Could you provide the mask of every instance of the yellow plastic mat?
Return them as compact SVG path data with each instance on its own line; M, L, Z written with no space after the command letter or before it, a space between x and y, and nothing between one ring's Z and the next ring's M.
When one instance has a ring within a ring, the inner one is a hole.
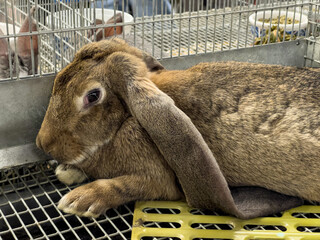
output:
M297 240L320 240L320 206L308 205L303 206L289 210L283 213L268 217L252 219L253 220L241 220L234 217L226 216L218 216L215 212L207 211L203 211L188 207L187 203L181 202L157 201L149 201L147 202L137 202L135 206L132 233L132 240L193 240L214 240L230 240Z

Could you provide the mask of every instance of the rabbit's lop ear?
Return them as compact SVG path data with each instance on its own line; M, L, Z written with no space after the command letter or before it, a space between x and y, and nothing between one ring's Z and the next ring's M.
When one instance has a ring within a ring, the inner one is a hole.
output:
M250 218L270 214L294 207L301 204L301 200L269 191L265 189L257 188L239 188L235 189L231 192L215 158L200 133L186 114L179 109L171 98L156 87L154 83L148 78L148 70L144 63L138 58L132 55L121 52L117 52L110 55L107 59L107 66L106 75L107 81L113 92L123 99L132 115L138 120L141 125L148 133L178 178L184 192L188 204L194 207L210 209L220 209L227 213L234 215L241 218Z
M38 36L36 35L31 36L33 37L27 36L18 37L17 42L17 52L19 56L22 60L23 61L23 65L29 69L29 74L32 74L32 51L33 53L35 64L35 73L37 73L37 68L38 58L37 60L38 52ZM27 17L24 21L22 25L19 33L26 33L30 32L37 31L37 23L36 25L34 18L33 20L33 15L35 11L35 7L33 7L30 11L30 16ZM31 30L30 28L31 25Z
M109 79L111 89L123 99L127 105L131 113L148 133L170 166L175 172L181 184L188 203L194 206L211 207L204 202L213 196L216 207L232 213L239 215L233 201L228 185L220 171L219 167L212 154L202 137L191 121L180 109L176 107L172 99L167 95L156 87L147 77L147 68L139 59L131 55L124 53L114 53L107 59L108 63L107 78ZM208 191L202 188L206 185L197 186L195 183L200 181L203 176L207 176L211 185ZM198 163L198 159L204 159L210 164L204 168L204 172L199 171ZM200 196L196 199L190 199L190 193L195 196ZM117 75L112 74L116 71ZM121 63L121 68L118 67Z

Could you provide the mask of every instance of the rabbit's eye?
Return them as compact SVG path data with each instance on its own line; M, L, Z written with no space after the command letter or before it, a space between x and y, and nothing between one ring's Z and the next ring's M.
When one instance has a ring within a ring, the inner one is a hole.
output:
M94 89L92 90L86 95L84 99L84 103L85 107L87 107L93 104L99 100L101 96L101 91L98 89Z

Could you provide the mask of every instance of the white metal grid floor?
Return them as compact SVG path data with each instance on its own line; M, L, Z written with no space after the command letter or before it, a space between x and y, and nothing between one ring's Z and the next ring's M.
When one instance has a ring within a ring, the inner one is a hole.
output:
M38 163L34 164L10 169L0 170L0 239L16 239L20 240L27 239L113 239L117 240L120 239L130 239L133 211L133 203L119 207L118 209L111 209L104 215L96 219L81 218L70 214L65 214L57 209L57 204L62 196L77 186L68 187L62 183L55 177L53 167L47 163Z

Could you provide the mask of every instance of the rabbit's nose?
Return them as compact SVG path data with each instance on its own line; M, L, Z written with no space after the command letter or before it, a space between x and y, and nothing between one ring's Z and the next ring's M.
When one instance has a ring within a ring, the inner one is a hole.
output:
M37 147L41 149L45 152L49 154L50 154L50 148L52 145L54 141L53 140L51 137L46 136L46 134L41 134L43 133L39 132L36 139L36 143Z
M39 134L38 134L36 138L36 145L38 148L43 150L40 139Z

